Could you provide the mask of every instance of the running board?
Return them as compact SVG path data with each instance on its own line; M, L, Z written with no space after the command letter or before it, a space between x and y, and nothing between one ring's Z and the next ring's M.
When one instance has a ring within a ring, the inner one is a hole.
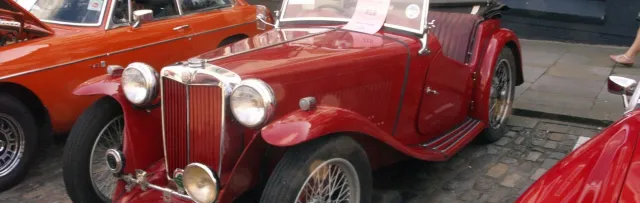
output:
M480 121L475 119L467 118L464 122L455 129L446 134L426 143L420 144L420 147L425 148L434 149L432 150L438 151L444 154L447 154L451 152L453 146L457 146L462 139L468 136L471 131L476 131L481 123Z

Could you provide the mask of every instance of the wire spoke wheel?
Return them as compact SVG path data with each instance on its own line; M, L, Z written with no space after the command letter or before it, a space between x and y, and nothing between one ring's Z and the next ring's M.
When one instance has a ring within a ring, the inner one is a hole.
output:
M124 124L124 120L122 114L113 119L102 129L93 145L91 152L89 165L91 181L94 189L105 202L111 202L111 198L115 190L117 179L109 170L107 163L105 154L108 149L122 149Z
M320 164L309 176L303 185L296 198L296 203L360 203L360 187L357 173L355 168L347 160L340 158L334 158Z
M509 114L511 104L513 95L512 92L513 84L512 86L513 80L511 70L511 65L508 60L502 59L498 64L492 79L492 83L490 93L490 99L489 118L490 124L492 128L497 129L501 127Z
M15 119L10 116L6 114L0 113L0 177L4 176L14 170L20 161L23 156L25 145L25 136L21 126Z

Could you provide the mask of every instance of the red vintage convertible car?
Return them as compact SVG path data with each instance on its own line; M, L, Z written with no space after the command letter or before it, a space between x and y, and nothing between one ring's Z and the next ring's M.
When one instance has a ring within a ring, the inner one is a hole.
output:
M522 203L555 202L619 202L623 203L640 202L640 153L637 149L640 133L640 110L638 104L640 96L640 91L635 80L617 76L609 76L608 87L610 93L622 95L625 112L622 118L585 143L559 162L542 176L521 195L517 202Z
M510 114L515 87L523 82L519 41L514 33L501 27L500 12L507 7L495 1L474 0L457 3L422 0L391 0L389 6L366 11L366 0L326 1L284 0L275 29L166 67L158 73L143 61L129 64L126 69L112 72L88 81L75 90L77 95L100 95L104 96L84 113L70 135L64 158L64 179L68 181L90 181L89 174L112 178L106 181L90 183L114 191L111 201L120 202L230 202L247 196L260 197L260 202L371 202L372 184L371 170L409 157L431 161L446 161L476 137L487 142L497 141L505 132L505 123ZM386 11L383 21L369 20L383 27L371 33L347 27L350 23L359 24L362 12L375 15ZM83 190L68 190L74 201L97 202L90 185Z

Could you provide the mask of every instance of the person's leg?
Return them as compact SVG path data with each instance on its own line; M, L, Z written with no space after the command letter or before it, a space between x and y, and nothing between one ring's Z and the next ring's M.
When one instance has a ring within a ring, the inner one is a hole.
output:
M634 59L640 52L640 28L637 33L637 35L632 45L625 54L628 58Z
M632 66L635 61L636 56L640 53L640 27L635 38L635 39L632 45L627 51L625 54L615 55L610 55L610 59L617 63L619 63L623 65Z

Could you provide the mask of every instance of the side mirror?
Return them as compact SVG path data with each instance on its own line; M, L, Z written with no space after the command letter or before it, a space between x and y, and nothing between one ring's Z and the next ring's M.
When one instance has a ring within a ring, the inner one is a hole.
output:
M608 91L613 94L622 95L623 101L623 105L625 108L625 113L635 109L637 105L640 98L640 89L637 88L638 83L634 80L629 78L618 76L609 76L607 83Z
M144 9L142 10L137 10L133 11L133 17L134 23L131 27L136 28L140 27L143 22L147 22L152 20L153 18L153 11L149 9Z
M629 78L618 76L609 76L608 79L608 91L613 94L620 95L625 95L630 96L634 93L635 89L637 86L637 81L634 80Z

